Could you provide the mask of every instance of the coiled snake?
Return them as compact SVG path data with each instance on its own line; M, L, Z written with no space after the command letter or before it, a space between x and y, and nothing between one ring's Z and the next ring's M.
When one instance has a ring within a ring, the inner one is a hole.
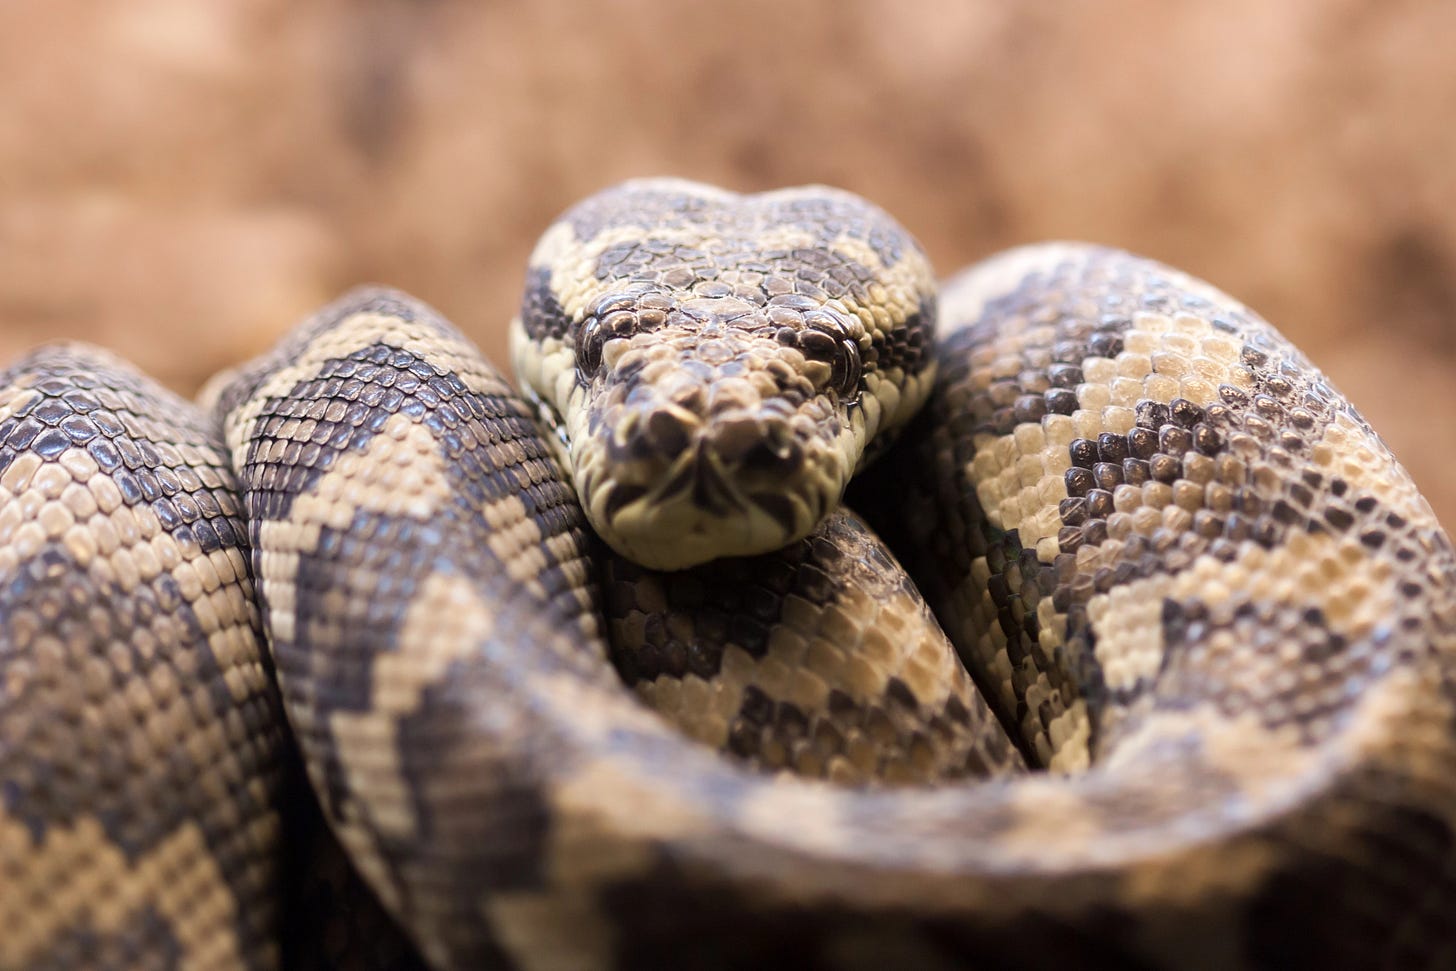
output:
M307 797L290 788L296 747L331 830L376 898L433 967L1125 967L1442 966L1456 963L1456 559L1428 506L1362 417L1266 322L1209 286L1159 264L1095 246L1046 244L999 255L934 288L921 249L890 217L851 195L815 188L741 197L693 183L650 179L603 192L563 215L536 248L512 342L523 398L436 313L398 292L362 290L323 310L262 358L216 380L194 408L102 352L74 345L42 349L3 373L0 408L0 967L241 967L383 961L371 896L308 892Z

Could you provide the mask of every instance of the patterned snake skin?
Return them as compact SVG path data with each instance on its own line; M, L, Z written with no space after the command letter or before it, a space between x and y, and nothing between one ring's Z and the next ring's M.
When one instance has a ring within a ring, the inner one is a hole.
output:
M1241 304L1168 267L1097 246L1039 245L991 258L934 289L916 243L880 211L843 193L809 189L742 197L680 181L646 181L612 189L564 215L537 246L512 344L525 398L430 308L390 290L351 293L203 393L214 422L108 356L78 347L45 348L0 375L0 967L406 966L374 897L435 968L1441 967L1456 964L1456 559L1427 504L1366 422L1286 340ZM296 826L301 771L371 898L345 869L325 893L302 886L332 837ZM724 535L736 558L701 562ZM705 356L685 350L692 331L708 332Z

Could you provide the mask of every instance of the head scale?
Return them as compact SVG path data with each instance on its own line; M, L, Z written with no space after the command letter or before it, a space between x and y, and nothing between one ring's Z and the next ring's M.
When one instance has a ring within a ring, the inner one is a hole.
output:
M649 567L677 569L716 558L770 551L804 536L836 505L851 475L922 402L931 385L934 284L929 264L913 238L881 210L846 192L815 186L745 196L677 179L632 181L590 197L563 215L542 237L532 257L522 312L512 326L512 353L518 378L558 426L563 456L593 527L620 553Z

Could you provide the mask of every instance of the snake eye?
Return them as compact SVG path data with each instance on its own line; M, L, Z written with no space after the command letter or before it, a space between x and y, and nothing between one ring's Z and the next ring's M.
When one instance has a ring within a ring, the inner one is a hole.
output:
M595 376L601 365L604 344L607 336L598 316L593 316L586 319L579 330L576 339L576 365L579 373L583 380L589 380Z
M831 384L842 401L850 403L858 399L861 373L861 360L858 345L853 339L847 338L838 344L836 355L832 364Z
M828 387L848 404L858 399L862 365L858 344L837 316L825 311L814 311L803 316L807 328L797 334L797 344L806 357L829 364L831 371Z

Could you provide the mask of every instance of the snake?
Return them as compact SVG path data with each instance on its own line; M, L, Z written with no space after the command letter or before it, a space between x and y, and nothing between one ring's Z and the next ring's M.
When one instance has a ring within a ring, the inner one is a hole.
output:
M0 967L794 968L1452 966L1456 948L1456 555L1427 502L1379 436L1315 366L1259 315L1209 284L1153 260L1094 244L1041 242L994 255L937 284L924 250L889 214L854 194L815 186L744 195L682 179L639 179L604 190L567 210L537 242L510 337L515 385L432 307L386 287L350 292L187 402L109 352L74 343L40 348L0 374Z

